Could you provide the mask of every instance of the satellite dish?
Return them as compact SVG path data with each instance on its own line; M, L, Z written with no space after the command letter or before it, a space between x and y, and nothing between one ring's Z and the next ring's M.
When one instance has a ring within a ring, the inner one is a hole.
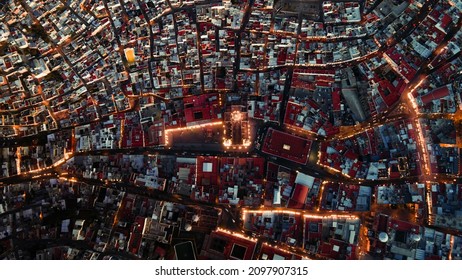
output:
M421 239L421 235L419 234L413 234L412 236L412 240L416 242L419 242Z
M388 234L384 232L380 232L379 237L379 241L385 243L388 241Z
M186 224L184 229L186 230L184 231L191 231L192 229L192 225L188 223L189 224Z

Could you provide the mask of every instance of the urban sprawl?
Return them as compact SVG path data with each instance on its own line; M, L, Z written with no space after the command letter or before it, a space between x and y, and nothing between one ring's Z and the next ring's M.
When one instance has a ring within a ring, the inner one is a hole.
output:
M462 259L462 56L462 0L78 0L1 0L0 4L0 259L238 259L242 260L315 259L356 260L360 259L439 260Z

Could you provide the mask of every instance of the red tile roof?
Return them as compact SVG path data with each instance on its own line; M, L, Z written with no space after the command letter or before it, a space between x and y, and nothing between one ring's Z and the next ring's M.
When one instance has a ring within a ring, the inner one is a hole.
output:
M449 93L449 88L446 86L433 90L432 92L431 92L421 97L422 103L426 104L432 101L446 97Z
M202 157L197 157L197 165L196 184L200 186L203 185L208 185L215 186L218 184L219 174L219 168L218 170L219 165L218 158L214 157L206 157L200 156ZM212 164L212 168L211 172L203 171L204 163L210 163Z
M134 254L138 254L139 249L141 244L143 228L144 228L145 218L138 215L135 219L135 224L134 222L131 228L131 230L130 237L128 245L128 249L130 253Z
M441 25L442 29L446 29L449 25L450 24L452 23L452 19L449 15L445 14L442 19L441 21Z
M220 231L211 232L210 239L217 238L226 241L223 254L227 259L233 259L233 257L231 256L234 245L238 245L246 248L245 253L243 259L248 260L252 259L256 246L256 242L252 240L235 235L234 234Z
M219 98L218 94L204 94L202 95L186 97L183 99L184 105L184 112L187 125L194 125L198 123L220 119L219 115L221 112L219 105Z
M268 131L263 144L262 151L268 154L284 158L288 160L303 164L307 162L309 152L310 152L312 141L296 136L289 134L270 128Z
M295 255L291 253L278 248L272 247L266 244L263 244L260 251L261 255L265 254L266 255L268 260L273 260L276 254L277 255L278 255L286 260L296 259L300 261L301 257L297 255Z
M389 223L389 225L393 228L397 230L411 232L418 234L420 230L420 228L418 225L412 224L408 222L399 220L392 219Z
M290 208L302 209L304 206L307 196L309 192L309 188L308 187L301 184L296 184L296 185L291 198L289 201L288 206Z
M338 89L334 89L332 93L333 110L335 111L339 111L341 109L340 98L340 90Z

